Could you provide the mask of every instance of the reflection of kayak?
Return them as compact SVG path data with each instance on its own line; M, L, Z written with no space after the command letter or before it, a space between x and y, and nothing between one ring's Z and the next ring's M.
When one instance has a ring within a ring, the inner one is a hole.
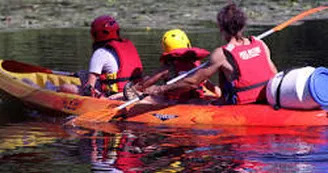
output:
M328 125L327 113L322 110L315 110L309 111L280 109L279 111L275 111L269 105L254 105L222 106L184 105L165 106L161 105L154 105L136 104L128 107L128 112L124 119L128 121L149 123L162 124L209 124L232 125L251 125L274 126L307 125ZM37 106L41 108L46 108L70 114L80 114L101 109L106 109L110 110L115 107L123 103L122 101L99 99L52 91L44 88L46 82L49 81L57 86L64 83L71 83L79 85L79 79L75 77L53 74L51 70L44 70L44 68L16 62L17 61L1 60L0 89L23 101ZM36 84L41 88L32 85ZM25 81L33 81L27 83Z
M62 127L62 125L51 123L41 122L43 123L37 122L28 122L28 123L3 126L0 130L1 135L0 152L3 155L4 152L14 152L9 150L15 150L16 152L19 148L40 146L56 142L59 138L68 137L67 133Z

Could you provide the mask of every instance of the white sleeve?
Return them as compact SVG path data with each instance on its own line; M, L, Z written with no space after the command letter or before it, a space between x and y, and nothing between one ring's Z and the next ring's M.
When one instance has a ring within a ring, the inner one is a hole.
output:
M109 73L117 72L118 70L118 64L117 59L111 52L106 49L102 48L100 48L95 51L94 52L91 58L89 65L89 72L95 73L97 74L101 74L102 72Z

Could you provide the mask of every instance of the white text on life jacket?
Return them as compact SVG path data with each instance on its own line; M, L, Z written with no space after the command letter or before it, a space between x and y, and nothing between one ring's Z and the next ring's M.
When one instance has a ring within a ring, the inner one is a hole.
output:
M241 59L246 60L253 58L260 55L261 51L261 50L259 46L251 49L250 49L240 52L240 55Z

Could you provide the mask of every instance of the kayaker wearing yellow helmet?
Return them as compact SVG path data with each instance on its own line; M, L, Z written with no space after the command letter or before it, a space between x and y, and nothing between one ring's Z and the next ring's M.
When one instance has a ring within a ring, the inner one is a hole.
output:
M190 48L192 47L189 39L185 33L185 32L179 29L173 29L164 33L161 40L162 47L164 51L164 53L168 53L174 50L174 49L185 48Z
M140 82L133 87L137 90L142 92L146 88L156 83L161 80L167 81L175 77L200 65L200 61L211 54L207 50L195 47L192 47L190 41L185 32L179 29L173 29L164 33L162 40L162 44L163 52L160 58L161 66L158 71L157 71L150 77L145 78L142 82ZM160 102L164 99L166 104L170 101L169 103L185 103L189 102L194 99L199 99L203 97L203 92L202 87L207 86L212 91L218 94L220 93L219 88L215 88L210 82L205 82L200 84L198 88L188 91L176 91L167 93L161 98L158 97L150 99L146 99L151 103L156 103Z

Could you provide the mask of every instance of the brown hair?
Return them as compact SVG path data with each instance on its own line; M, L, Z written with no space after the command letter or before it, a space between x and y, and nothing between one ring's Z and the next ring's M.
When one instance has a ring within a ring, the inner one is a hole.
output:
M225 38L227 41L234 37L238 40L242 39L242 35L240 33L241 30L243 30L246 24L247 17L246 16L244 12L240 9L239 9L235 3L230 3L230 4L226 6L218 12L217 17L217 22L219 26L220 30L225 32Z

